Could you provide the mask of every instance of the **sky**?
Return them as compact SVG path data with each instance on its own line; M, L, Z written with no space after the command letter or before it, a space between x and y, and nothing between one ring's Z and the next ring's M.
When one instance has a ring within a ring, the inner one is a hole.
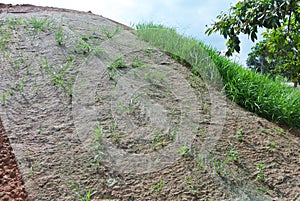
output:
M94 13L111 19L130 26L134 24L141 23L152 22L161 24L172 27L177 29L179 33L196 38L211 46L222 52L227 49L225 45L226 40L217 33L209 36L205 35L206 25L211 25L221 11L227 12L232 4L233 5L239 0L212 0L206 1L202 0L79 0L64 0L66 1L58 0L2 0L1 3L14 4L30 4L44 6L48 6L72 9L82 11L90 11ZM232 59L245 66L246 58L253 44L246 36L241 38L241 53L236 55Z

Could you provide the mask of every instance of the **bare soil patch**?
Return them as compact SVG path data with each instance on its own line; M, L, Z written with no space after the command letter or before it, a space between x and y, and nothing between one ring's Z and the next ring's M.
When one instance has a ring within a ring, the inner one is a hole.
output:
M25 191L21 174L18 168L18 165L15 156L12 151L9 141L2 124L1 119L0 122L0 176L1 180L0 185L0 196L1 200L5 201L14 200L27 200L27 194Z
M92 193L91 200L113 199L118 200L300 200L300 191L299 131L281 127L244 110L221 96L219 92L212 89L200 78L193 75L189 69L155 48L140 40L127 28L103 17L92 14L53 8L46 8L30 6L1 6L1 52L0 85L1 105L0 114L24 181L24 186L30 200L80 200L80 196L85 197L88 192ZM19 188L23 193L15 193L26 199L13 154L2 155L2 149L10 151L5 136L1 131L1 163L7 155L11 160L0 171L15 172ZM4 183L2 197L13 196L8 183ZM225 107L227 113L218 115L226 120L224 124L212 118ZM201 157L205 147L209 148L207 157ZM221 125L223 130L214 129Z

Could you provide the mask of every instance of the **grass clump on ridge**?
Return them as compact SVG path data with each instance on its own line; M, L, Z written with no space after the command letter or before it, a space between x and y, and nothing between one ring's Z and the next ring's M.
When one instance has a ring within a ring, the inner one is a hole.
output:
M171 53L177 60L187 61L192 67L192 72L202 77L207 82L218 88L224 87L227 97L246 109L272 121L282 123L294 127L300 127L300 91L292 88L278 81L275 81L267 76L260 74L254 72L243 68L239 65L218 54L218 52L195 39L183 36L177 33L175 29L149 23L136 25L136 31L138 36L144 40L157 47L163 51Z

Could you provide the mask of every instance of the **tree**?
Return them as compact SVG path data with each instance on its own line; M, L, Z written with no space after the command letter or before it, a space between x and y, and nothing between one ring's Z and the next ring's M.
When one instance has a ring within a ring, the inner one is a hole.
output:
M246 63L248 68L255 70L256 72L260 72L264 74L272 74L272 72L274 69L274 62L269 60L267 55L269 55L269 53L265 45L265 41L259 41L255 46L251 48L252 51L248 56Z
M274 74L280 74L291 79L296 86L300 79L300 59L299 55L300 43L299 28L292 28L288 34L286 27L280 27L274 30L270 29L263 33L264 40L263 40L258 43L252 48L252 52L248 55L247 64L249 68L254 68L258 71L265 73ZM260 62L256 60L260 58ZM263 70L261 69L263 65Z
M239 34L247 34L253 42L257 40L258 28L265 28L266 30L263 34L264 40L256 44L249 56L248 63L253 66L257 64L256 68L263 72L271 70L272 72L289 73L294 83L300 82L300 59L298 55L300 48L300 0L244 0L238 2L236 5L231 7L229 13L222 13L217 16L218 21L214 22L211 27L205 31L208 35L218 31L227 39L226 45L227 47L226 56L231 56L235 52L240 52L240 45Z

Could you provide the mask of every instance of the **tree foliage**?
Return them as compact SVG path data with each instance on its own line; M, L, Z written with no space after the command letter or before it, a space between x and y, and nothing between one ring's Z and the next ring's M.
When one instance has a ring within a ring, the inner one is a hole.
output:
M300 80L300 59L299 55L300 45L300 0L245 0L240 1L230 8L229 13L222 13L217 16L217 21L213 23L211 27L205 31L209 35L219 31L227 40L226 44L227 48L226 56L231 56L235 52L240 52L240 45L239 34L247 34L253 42L257 40L257 36L259 28L265 28L266 31L262 34L264 40L260 41L252 50L247 61L247 65L254 67L262 72L283 73L289 73L290 77L295 82Z

